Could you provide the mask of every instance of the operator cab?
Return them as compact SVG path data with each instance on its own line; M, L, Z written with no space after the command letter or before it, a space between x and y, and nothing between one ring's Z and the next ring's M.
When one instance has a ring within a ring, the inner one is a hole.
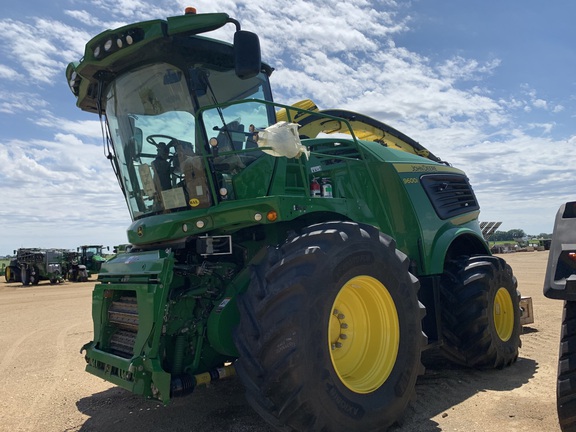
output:
M263 129L276 122L273 106L254 101L221 107L216 104L253 99L272 101L267 72L263 71L248 78L240 78L234 68L208 68L204 65L177 66L167 62L155 62L124 73L110 83L106 96L106 116L115 155L117 171L133 220L153 214L209 207L221 199L230 199L233 195L225 184L225 179L241 172L264 155L255 142L255 130Z

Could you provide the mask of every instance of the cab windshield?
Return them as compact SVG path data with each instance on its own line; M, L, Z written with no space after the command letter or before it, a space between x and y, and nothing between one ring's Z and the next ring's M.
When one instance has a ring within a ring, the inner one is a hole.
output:
M182 69L166 63L157 63L123 74L110 85L106 97L106 117L114 152L118 177L125 194L133 220L152 214L209 207L220 199L220 188L214 178L238 173L263 155L254 144L251 128L265 128L274 122L274 112L272 108L256 102L204 110L202 126L197 123L196 113L200 108L243 99L271 99L267 76L262 73L252 79L240 80L232 70L217 71L194 68Z

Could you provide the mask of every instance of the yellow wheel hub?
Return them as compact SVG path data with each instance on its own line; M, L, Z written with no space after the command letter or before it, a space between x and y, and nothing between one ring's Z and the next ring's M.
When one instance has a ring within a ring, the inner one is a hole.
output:
M342 383L353 392L363 394L373 392L381 386L389 376L397 360L400 337L400 326L395 303L386 287L378 280L369 276L357 276L346 283L340 290L333 304L329 325L329 347L332 364Z
M507 289L501 287L497 292L494 299L494 310L493 315L496 332L501 340L505 342L511 338L514 328L514 308L512 299Z

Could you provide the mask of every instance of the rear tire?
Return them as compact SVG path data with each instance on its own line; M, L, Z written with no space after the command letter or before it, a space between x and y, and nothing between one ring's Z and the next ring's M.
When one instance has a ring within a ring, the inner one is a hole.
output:
M558 366L557 395L557 407L560 426L563 432L576 432L576 301L565 301L564 306Z
M306 227L300 236L291 238L279 249L269 249L268 262L253 269L252 282L247 292L239 297L240 323L234 336L240 355L235 368L246 389L246 397L255 410L272 425L283 430L318 431L350 430L383 431L400 418L413 395L417 376L422 373L421 351L427 342L420 325L426 309L417 299L418 280L409 273L409 259L396 249L394 241L373 227L345 222L331 222Z
M441 309L443 342L442 349L446 357L459 364L471 367L487 367L500 368L508 366L516 361L521 343L519 338L521 333L519 295L516 281L511 268L503 259L492 256L476 256L471 258L466 257L448 263L442 278L441 289Z

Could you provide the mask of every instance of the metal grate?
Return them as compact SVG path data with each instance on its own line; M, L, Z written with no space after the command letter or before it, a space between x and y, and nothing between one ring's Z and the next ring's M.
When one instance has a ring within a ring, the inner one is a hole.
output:
M479 210L479 206L471 186L465 176L453 174L429 174L421 177L420 181L430 200L438 216L444 220L472 211Z

